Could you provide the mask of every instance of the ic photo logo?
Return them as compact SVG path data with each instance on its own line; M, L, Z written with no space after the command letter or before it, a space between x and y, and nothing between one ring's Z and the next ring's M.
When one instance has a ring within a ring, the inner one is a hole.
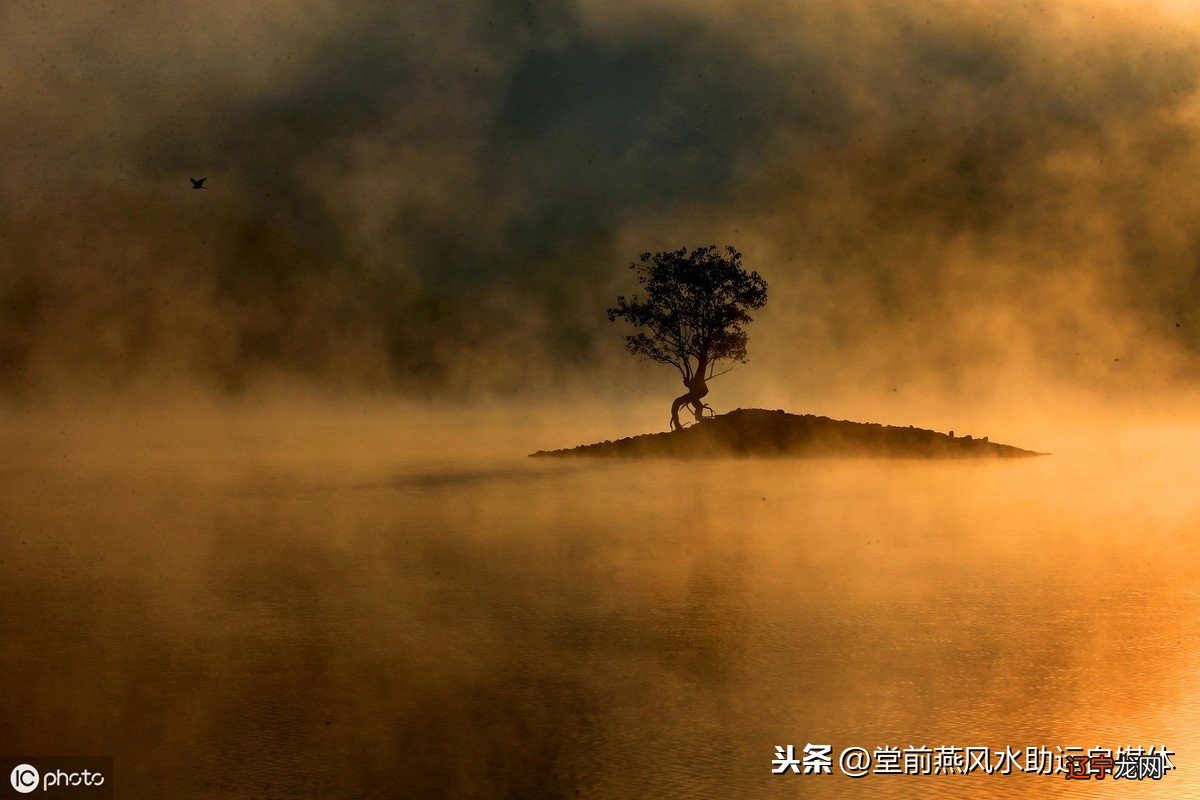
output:
M28 764L19 764L12 771L10 775L10 782L13 789L18 792L24 794L32 792L40 786L40 775L37 769Z
M43 757L24 756L4 759L0 764L7 762L0 770L15 764L9 772L9 785L14 792L23 795L33 794L39 799L52 800L58 798L83 798L98 800L112 797L112 757L65 756ZM9 796L7 791L0 789L0 793Z

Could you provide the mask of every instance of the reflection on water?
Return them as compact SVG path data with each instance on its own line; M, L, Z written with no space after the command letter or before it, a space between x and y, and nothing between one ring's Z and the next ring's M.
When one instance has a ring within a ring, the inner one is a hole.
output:
M336 480L265 470L189 475L159 467L153 474L8 463L0 474L0 751L114 754L119 797L827 797L1200 796L1197 624L1197 467L1160 454L1107 463L1071 456L992 463L857 462L591 463L502 462L417 465ZM1179 768L1159 784L1071 783L1048 777L775 777L769 773L774 744L852 745L1169 745Z

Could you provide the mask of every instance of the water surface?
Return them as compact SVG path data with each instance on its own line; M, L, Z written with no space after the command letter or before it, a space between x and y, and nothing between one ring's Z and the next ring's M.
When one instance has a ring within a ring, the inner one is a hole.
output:
M115 756L117 797L691 797L1200 797L1200 700L1197 464L1177 438L1164 436L1125 450L1095 449L1040 459L989 462L855 461L603 462L413 457L368 470L310 461L302 470L230 455L185 468L140 454L98 462L13 452L0 469L0 749L14 753L95 753ZM1179 768L1160 783L1082 783L1037 776L822 777L769 774L775 744L850 746L1168 745Z

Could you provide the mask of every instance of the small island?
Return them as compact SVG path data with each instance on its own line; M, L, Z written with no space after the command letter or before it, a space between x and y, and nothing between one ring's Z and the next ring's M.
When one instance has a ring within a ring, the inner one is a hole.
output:
M603 457L692 459L734 457L819 457L950 458L1026 457L1044 454L978 438L915 428L837 420L822 416L789 414L781 410L738 409L680 429L550 451L540 450L529 457Z
M626 323L633 331L625 336L626 350L636 357L675 368L686 391L671 402L668 431L550 451L540 450L529 457L564 457L569 456L690 459L741 457L854 457L931 459L1034 456L1043 454L978 438L917 428L837 420L822 416L789 414L781 410L739 409L718 416L707 402L710 381L747 362L748 325L767 300L767 283L758 272L743 267L741 254L733 245L643 253L628 268L635 273L638 293L618 296L616 305L608 309L609 321Z

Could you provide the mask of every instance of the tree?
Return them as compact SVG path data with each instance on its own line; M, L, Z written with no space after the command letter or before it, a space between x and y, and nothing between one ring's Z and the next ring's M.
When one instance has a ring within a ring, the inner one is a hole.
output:
M625 337L628 351L636 356L677 368L688 391L671 402L671 430L680 429L679 412L685 405L691 405L696 421L700 421L707 406L702 400L708 393L708 381L747 361L745 325L753 320L749 313L763 307L767 298L767 283L756 271L747 272L741 265L741 254L730 245L721 250L714 246L641 254L639 263L630 264L644 295L618 296L616 306L607 310L610 323L620 319L632 325L636 332ZM725 369L717 369L722 362L730 364Z

